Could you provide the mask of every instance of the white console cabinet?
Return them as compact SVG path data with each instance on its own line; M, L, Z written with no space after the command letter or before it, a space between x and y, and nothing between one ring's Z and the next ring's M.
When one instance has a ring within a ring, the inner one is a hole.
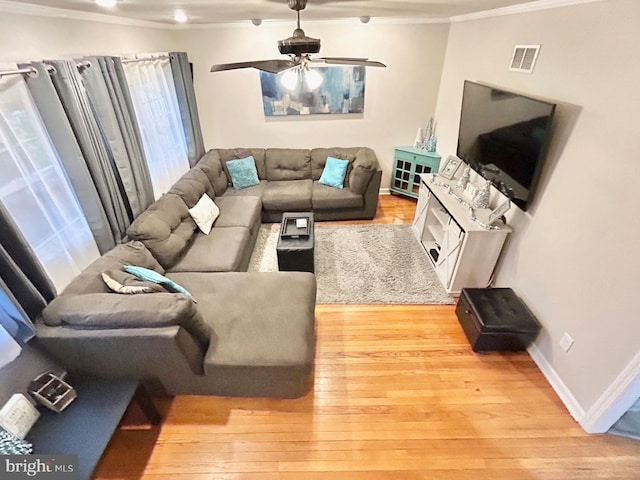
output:
M483 288L488 286L501 250L508 234L512 231L510 227L504 225L498 229L488 229L472 219L468 208L451 195L447 186L458 196L462 198L462 193L455 188L455 182L436 175L434 183L431 175L422 175L421 180L416 211L412 228L417 238L421 243L439 278L448 293L457 294L464 288ZM474 214L482 223L487 224L490 209L474 210Z

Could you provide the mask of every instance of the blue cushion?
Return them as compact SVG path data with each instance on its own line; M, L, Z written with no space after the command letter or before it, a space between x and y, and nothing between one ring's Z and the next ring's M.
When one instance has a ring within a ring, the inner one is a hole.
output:
M327 157L326 163L318 183L341 189L343 188L344 181L349 162L348 160L343 160L332 157Z
M161 285L171 292L178 293L182 293L191 298L195 303L195 300L191 294L183 287L166 277L152 270L142 267L126 265L124 266L124 270L142 280L155 283Z
M238 190L258 185L260 184L253 156L250 156L245 158L236 160L231 160L226 163L234 188Z

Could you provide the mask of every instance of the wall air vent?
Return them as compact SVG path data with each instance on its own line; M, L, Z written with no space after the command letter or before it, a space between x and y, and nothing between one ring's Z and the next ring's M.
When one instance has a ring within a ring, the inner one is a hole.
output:
M511 71L526 73L532 73L534 67L540 50L540 45L515 45L514 50L509 69Z

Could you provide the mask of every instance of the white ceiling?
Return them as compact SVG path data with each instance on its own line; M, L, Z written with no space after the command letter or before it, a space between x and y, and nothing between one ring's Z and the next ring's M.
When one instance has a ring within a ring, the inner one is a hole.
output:
M186 12L189 18L189 23L202 24L247 21L252 19L269 20L293 20L296 13L288 9L287 0L118 0L118 4L115 8L109 9L98 7L93 0L0 0L0 11L21 11L34 14L43 13L52 14L54 9L68 10L69 17L75 14L100 14L140 21L145 21L174 24L174 11L179 8ZM384 0L379 1L363 0L308 0L307 8L302 12L302 19L319 20L354 18L366 16L376 18L444 19L455 16L470 14L501 8L530 3L531 0ZM59 11L60 16L64 16L65 12Z

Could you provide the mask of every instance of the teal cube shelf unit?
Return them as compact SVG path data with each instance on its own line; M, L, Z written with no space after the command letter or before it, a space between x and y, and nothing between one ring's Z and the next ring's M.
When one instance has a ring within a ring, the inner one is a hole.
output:
M417 199L420 185L420 174L436 173L439 169L441 157L437 152L427 152L426 150L412 147L396 147L394 155L394 168L392 173L390 189L391 192L408 196Z

